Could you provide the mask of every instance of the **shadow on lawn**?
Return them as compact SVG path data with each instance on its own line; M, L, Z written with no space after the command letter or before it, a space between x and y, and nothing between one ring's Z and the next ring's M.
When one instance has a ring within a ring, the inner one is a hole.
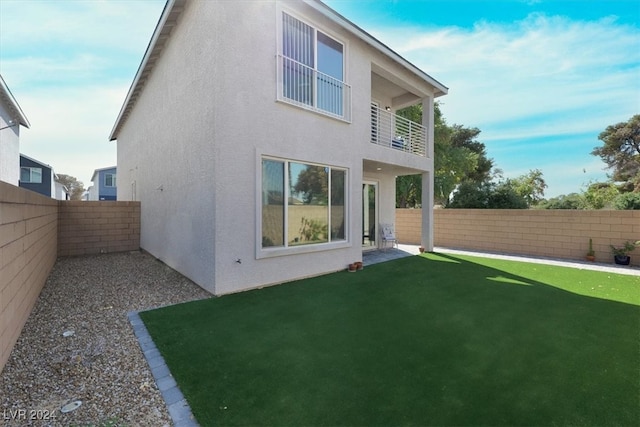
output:
M571 280L606 280L604 275L498 261L477 261L467 257L439 254L425 254L366 267L355 274L342 272L249 292L140 313L201 425L635 425L640 417L637 339L639 330L637 305L578 295Z

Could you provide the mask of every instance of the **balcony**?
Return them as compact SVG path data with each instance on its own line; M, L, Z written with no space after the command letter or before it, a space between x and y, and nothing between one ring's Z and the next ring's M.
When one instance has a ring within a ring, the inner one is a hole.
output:
M426 132L425 127L412 121L381 108L376 103L371 103L371 142L375 144L407 152L415 155L427 157Z
M351 118L351 87L344 82L295 60L278 54L277 77L278 87L277 96L278 100L342 120L349 122Z

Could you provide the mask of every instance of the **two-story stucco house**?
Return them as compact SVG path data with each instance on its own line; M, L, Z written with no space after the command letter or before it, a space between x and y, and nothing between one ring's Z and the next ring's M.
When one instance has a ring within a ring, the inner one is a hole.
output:
M244 2L169 0L163 13L109 138L117 141L119 181L118 200L141 200L141 246L209 291L219 295L344 269L349 263L361 260L363 251L377 246L380 223L395 223L395 177L403 174L422 174L424 206L433 205L433 100L447 93L446 87L318 0ZM394 110L420 103L424 107L423 123L412 123L395 115ZM433 248L432 209L423 209L422 241L425 248Z
M91 179L92 183L88 190L88 196L87 200L102 201L113 201L117 200L117 179L116 181L117 170L117 166L112 166L94 170L94 172Z
M0 76L0 180L11 184L17 186L19 185L20 175L20 147L19 145L20 125L30 129L30 124L24 113L9 89L1 75Z

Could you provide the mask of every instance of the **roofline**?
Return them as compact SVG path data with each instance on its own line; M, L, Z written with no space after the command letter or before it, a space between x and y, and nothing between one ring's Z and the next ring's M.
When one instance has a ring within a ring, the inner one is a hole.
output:
M179 17L187 0L167 0L164 8L138 69L111 132L109 136L110 141L117 139L117 135L121 127L132 109L139 94L142 90L146 81L146 77L150 74L157 59L160 55L169 36L172 28L167 28L166 24L172 12L176 12L175 21Z
M117 171L117 165L113 166L107 167L96 169L95 169L92 176L91 180L92 182L97 173L99 173L99 172L111 169L116 169Z
M168 0L164 8L130 88L109 136L110 141L116 140L122 126L126 120L146 82L146 79L151 72L157 59L159 58L172 29L183 10L184 6L188 0ZM319 0L301 0L306 4L326 17L339 25L396 62L436 88L435 97L448 94L448 88L394 51L361 28L341 15ZM175 11L172 21L168 20Z
M8 100L10 106L13 110L14 115L17 117L19 124L27 128L31 126L26 116L15 98L8 87L1 74L0 75L0 97L4 98Z
M52 170L53 172L53 166L50 165L26 155L22 153L19 153L19 156L23 157L29 160L39 164L42 166L44 166Z
M305 3L328 18L356 36L385 55L391 58L410 71L427 81L438 90L434 95L437 97L448 94L448 88L437 80L407 60L367 32L331 8L320 0L301 0Z

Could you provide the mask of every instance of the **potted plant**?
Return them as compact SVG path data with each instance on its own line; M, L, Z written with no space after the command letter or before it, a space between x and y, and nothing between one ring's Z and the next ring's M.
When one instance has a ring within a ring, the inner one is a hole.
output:
M629 253L634 250L636 246L640 246L640 241L636 241L635 243L629 242L631 241L626 241L622 247L617 247L610 245L612 252L614 256L614 262L619 265L630 265L630 258Z
M348 272L356 272L357 267L355 263L350 263L348 266Z
M595 253L592 246L592 240L590 237L589 242L589 249L587 253L586 258L588 261L593 262L595 261Z

